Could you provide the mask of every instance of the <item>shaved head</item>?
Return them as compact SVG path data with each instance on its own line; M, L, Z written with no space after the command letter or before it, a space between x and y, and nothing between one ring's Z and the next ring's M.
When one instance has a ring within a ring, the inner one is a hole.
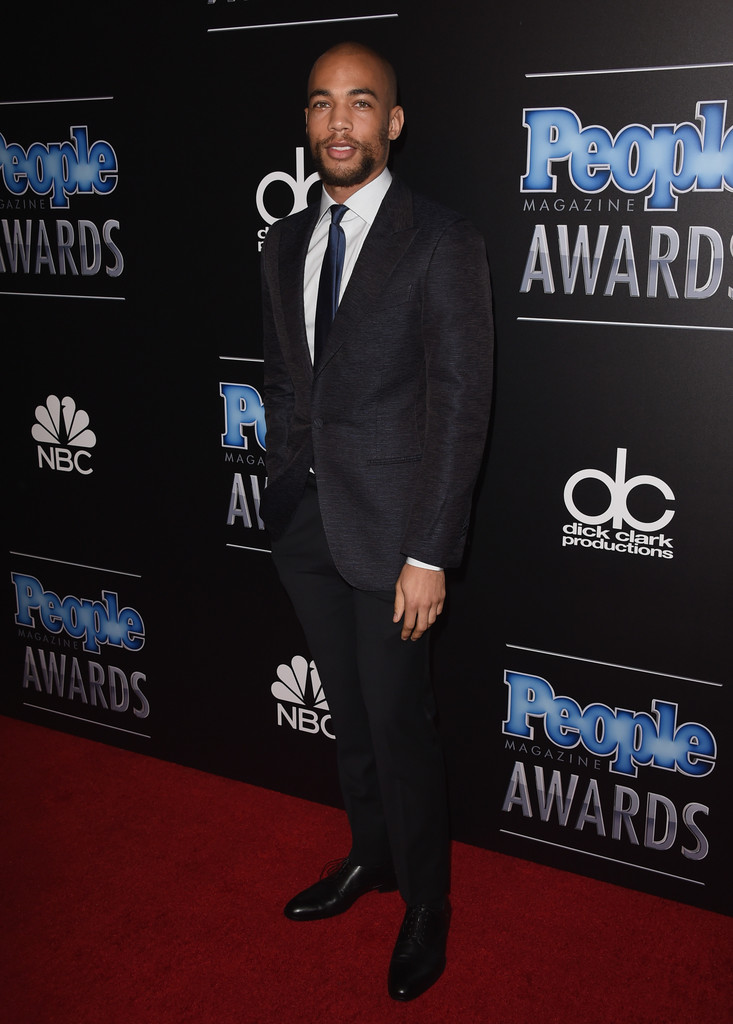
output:
M357 42L346 41L335 45L319 56L312 66L308 81L308 93L310 97L312 84L319 62L327 58L361 56L369 58L379 66L385 79L386 93L383 99L386 105L391 108L395 106L397 101L397 78L393 67L389 61L372 48L364 44Z

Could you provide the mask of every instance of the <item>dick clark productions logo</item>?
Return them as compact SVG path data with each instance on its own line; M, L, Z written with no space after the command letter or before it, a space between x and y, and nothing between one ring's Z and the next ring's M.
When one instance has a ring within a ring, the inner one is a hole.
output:
M671 521L675 514L675 510L667 507L654 521L639 520L629 509L629 497L634 490L644 486L658 491L666 502L673 501L675 496L670 486L659 477L643 474L626 479L627 449L617 447L615 473L613 477L599 469L587 468L574 473L566 482L563 494L565 505L575 521L562 527L562 547L580 547L667 559L673 558L672 539L661 532ZM599 481L608 490L608 503L602 511L593 514L581 508L576 496L576 488L587 480Z

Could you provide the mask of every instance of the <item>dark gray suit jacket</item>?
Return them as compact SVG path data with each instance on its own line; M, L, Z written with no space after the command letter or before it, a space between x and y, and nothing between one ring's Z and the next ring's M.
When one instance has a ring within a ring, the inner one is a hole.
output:
M336 314L321 361L314 374L308 350L303 309L304 260L319 208L317 204L270 227L263 252L263 285L267 485L260 512L274 539L285 529L303 493L311 466L315 467L323 522L334 562L346 580L359 589L391 589L407 556L447 568L461 561L468 526L472 494L485 441L491 399L492 321L488 266L482 236L461 216L421 197L395 178L368 234Z

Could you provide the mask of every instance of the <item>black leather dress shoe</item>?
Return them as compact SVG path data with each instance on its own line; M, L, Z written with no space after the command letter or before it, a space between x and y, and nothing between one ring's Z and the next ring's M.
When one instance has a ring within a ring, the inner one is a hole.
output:
M364 867L352 863L348 857L324 869L326 875L316 883L294 897L284 908L285 916L293 920L308 921L321 919L335 916L349 909L362 895L375 890L382 892L394 891L397 887L396 879L391 864L373 868Z
M396 1000L407 1001L418 997L437 981L444 969L446 961L445 952L450 913L449 909L435 910L425 906L413 906L407 908L394 950L389 970L388 987L389 995Z

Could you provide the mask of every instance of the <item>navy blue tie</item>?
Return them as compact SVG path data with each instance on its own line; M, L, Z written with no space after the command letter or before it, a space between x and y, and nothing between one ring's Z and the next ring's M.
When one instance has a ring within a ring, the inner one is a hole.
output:
M340 287L345 255L346 241L344 232L339 223L347 209L345 205L332 205L331 210L331 223L329 229L328 242L321 270L317 299L314 338L314 366L317 366L338 306Z

